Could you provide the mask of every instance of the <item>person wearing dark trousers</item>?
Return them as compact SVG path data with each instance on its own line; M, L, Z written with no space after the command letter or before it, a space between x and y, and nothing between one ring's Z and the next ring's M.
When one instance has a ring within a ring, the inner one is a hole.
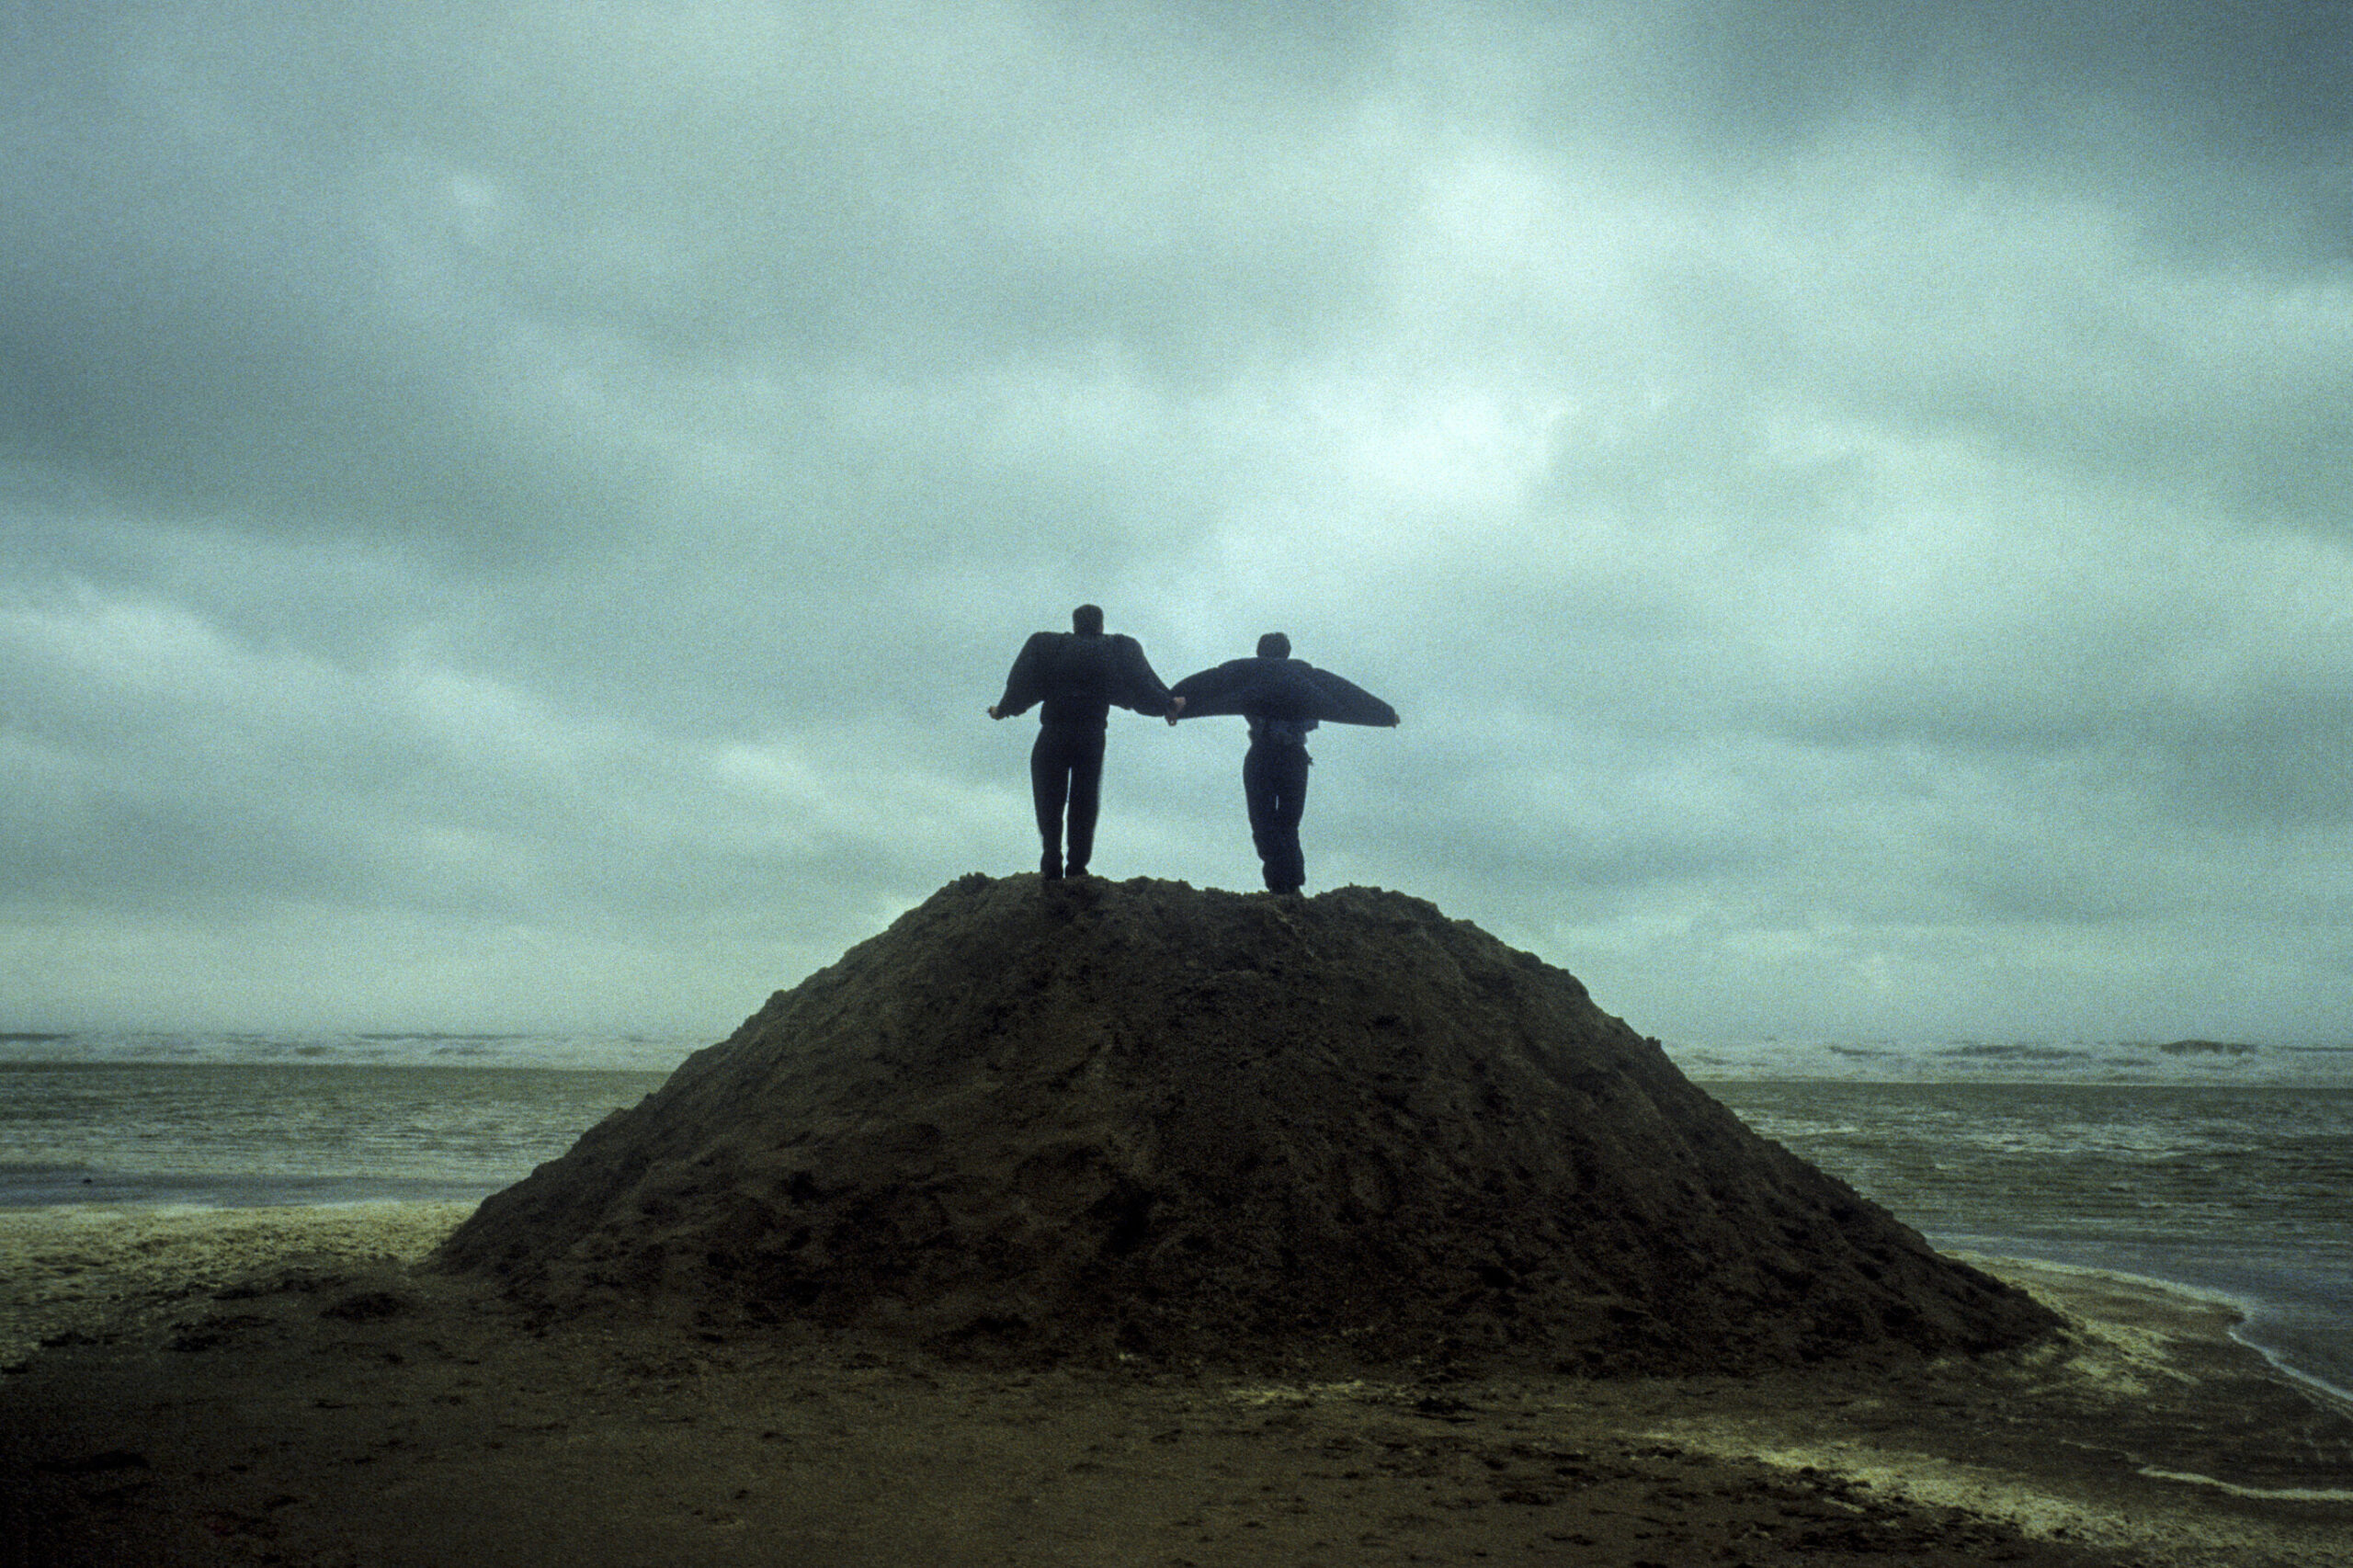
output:
M1148 716L1165 716L1178 709L1133 637L1103 632L1103 611L1094 605L1082 605L1074 611L1071 633L1038 632L1028 638L1008 675L1002 697L987 712L998 721L1040 706L1040 729L1029 756L1033 801L1042 846L1040 873L1047 881L1086 875L1091 857L1099 805L1108 712L1114 704Z
M1278 894L1298 894L1306 880L1300 832L1312 762L1305 738L1322 722L1394 727L1400 720L1391 705L1335 675L1290 658L1290 640L1281 632L1268 632L1259 639L1255 658L1233 660L1182 679L1171 689L1169 723L1187 718L1240 714L1248 721L1249 745L1244 760L1243 777L1249 823L1267 890Z
M1242 770L1248 820L1267 890L1280 893L1299 893L1305 881L1304 858L1299 831L1304 810L1312 758L1305 746L1305 734L1316 722L1253 721Z

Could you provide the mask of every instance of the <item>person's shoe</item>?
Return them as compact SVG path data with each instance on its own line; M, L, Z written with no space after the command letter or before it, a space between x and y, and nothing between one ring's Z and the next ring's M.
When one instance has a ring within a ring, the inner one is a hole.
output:
M1074 863L1068 867L1064 874L1068 878L1078 878L1085 877L1089 874L1086 867L1083 864Z
M1064 875L1061 857L1057 851L1048 850L1041 858L1040 871L1042 881L1060 881Z

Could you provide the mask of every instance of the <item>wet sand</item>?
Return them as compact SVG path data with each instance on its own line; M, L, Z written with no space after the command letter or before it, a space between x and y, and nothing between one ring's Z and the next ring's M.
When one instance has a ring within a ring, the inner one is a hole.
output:
M375 1205L336 1210L0 1212L0 1563L14 1564L943 1564L1688 1563L2342 1564L2353 1560L2353 1417L2230 1340L2228 1304L2112 1276L1981 1259L2068 1316L2068 1335L2024 1352L1885 1374L1826 1368L1765 1378L1365 1381L1299 1385L1123 1368L1031 1371L957 1367L855 1346L719 1336L626 1317L535 1323L477 1287L413 1267L466 1211L462 1205Z

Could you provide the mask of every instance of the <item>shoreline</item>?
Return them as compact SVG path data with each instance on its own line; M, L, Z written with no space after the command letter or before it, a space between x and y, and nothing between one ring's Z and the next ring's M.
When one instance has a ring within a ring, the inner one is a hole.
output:
M182 1293L168 1258L177 1231L186 1231L188 1289L226 1278L240 1267L244 1250L257 1250L258 1268L301 1250L348 1260L420 1260L479 1205L480 1199L370 1197L346 1199L228 1206L182 1201L0 1205L0 1367L18 1359L42 1334L66 1331L98 1315L119 1299ZM2307 1369L2245 1331L2268 1303L2250 1292L2105 1263L1987 1249L1982 1237L1938 1250L2010 1282L2065 1294L2065 1281L2111 1278L2221 1306L2233 1314L2228 1337L2278 1373L2339 1408L2353 1413L2353 1391ZM30 1332L19 1324L49 1320L32 1297L64 1309L51 1328Z
M1041 1563L1431 1562L1550 1551L1556 1562L1662 1560L2009 1562L2028 1567L2333 1565L2353 1528L2353 1406L2290 1379L2230 1335L2240 1311L2227 1297L2097 1268L1970 1256L2062 1311L2071 1329L2029 1352L1898 1369L1824 1368L1755 1379L1541 1379L1296 1386L1225 1375L957 1368L886 1349L784 1347L614 1316L555 1325L521 1317L481 1286L414 1269L472 1204L391 1202L257 1210L0 1210L0 1528L51 1546L27 1562L244 1562L263 1546L284 1561L539 1562L563 1539L583 1563L803 1556L896 1568L1020 1556Z
M2054 1277L2110 1277L2148 1282L2177 1294L2222 1301L2237 1312L2233 1336L2279 1371L2337 1401L2353 1401L2353 1312L2332 1280L2314 1279L2305 1272L2283 1277L2277 1263L2190 1245L2156 1248L2097 1241L2055 1242L2044 1237L2015 1238L1986 1234L1931 1235L1927 1238L1941 1253L1986 1267L1990 1263ZM2346 1285L2353 1287L2353 1276L2337 1269Z
M142 1301L165 1301L223 1284L244 1273L302 1263L416 1263L478 1208L479 1199L373 1198L246 1205L137 1201L0 1206L0 1366L20 1358L41 1336L63 1331ZM2244 1332L2265 1303L2246 1292L2103 1264L1956 1246L1939 1246L1946 1255L2037 1293L2069 1297L2106 1280L2211 1307L2229 1317L2222 1332L2237 1345L2320 1400L2353 1414L2353 1392L2306 1370Z
M2353 1392L2294 1365L2273 1348L2250 1336L2245 1330L2265 1303L2245 1292L2102 1265L1984 1254L1956 1248L1946 1254L2037 1294L2047 1290L2063 1297L2103 1286L2125 1286L2205 1305L2230 1318L2222 1330L2232 1343L2261 1359L2275 1374L2297 1385L2321 1403L2353 1416Z

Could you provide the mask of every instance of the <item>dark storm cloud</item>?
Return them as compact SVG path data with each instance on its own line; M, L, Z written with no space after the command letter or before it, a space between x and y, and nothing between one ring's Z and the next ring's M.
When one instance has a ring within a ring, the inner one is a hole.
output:
M1798 0L1792 4L1690 6L1671 10L1675 59L1711 120L1728 132L1783 144L1847 119L1911 118L1957 132L1972 150L2029 160L2109 149L2131 159L2159 140L2235 162L2332 174L2353 122L2342 83L2353 55L2353 9L2339 3L2093 3L2089 0L2003 0L1949 6L1913 0Z
M37 40L6 70L29 152L6 173L8 285L0 330L0 374L12 389L2 441L17 460L52 467L110 505L169 514L242 517L281 527L434 540L466 556L502 560L537 535L609 510L632 480L627 449L590 454L583 421L559 430L506 403L517 347L482 341L506 327L460 289L415 290L403 275L402 230L426 221L455 228L462 214L403 211L420 197L394 146L370 141L378 83L337 77L358 45L336 56L324 30L261 31L274 13L233 6L200 13L101 8L59 16L66 29Z
M28 35L14 70L30 155L9 175L11 289L0 347L7 449L128 506L406 539L494 562L583 548L659 506L682 482L682 455L640 415L675 394L701 403L731 380L765 378L786 390L774 415L817 434L815 505L833 505L822 471L858 460L824 443L824 413L791 403L829 366L916 381L1003 356L1120 342L1157 377L1211 375L1343 299L1373 256L1379 191L1395 173L1309 146L1319 131L1233 67L1279 68L1238 15L1173 24L1177 97L1108 37L1057 57L1032 17L983 8L949 26L855 27L816 11L700 8L698 29L632 8L391 7L335 16L245 6L86 15ZM921 452L890 480L926 502Z

